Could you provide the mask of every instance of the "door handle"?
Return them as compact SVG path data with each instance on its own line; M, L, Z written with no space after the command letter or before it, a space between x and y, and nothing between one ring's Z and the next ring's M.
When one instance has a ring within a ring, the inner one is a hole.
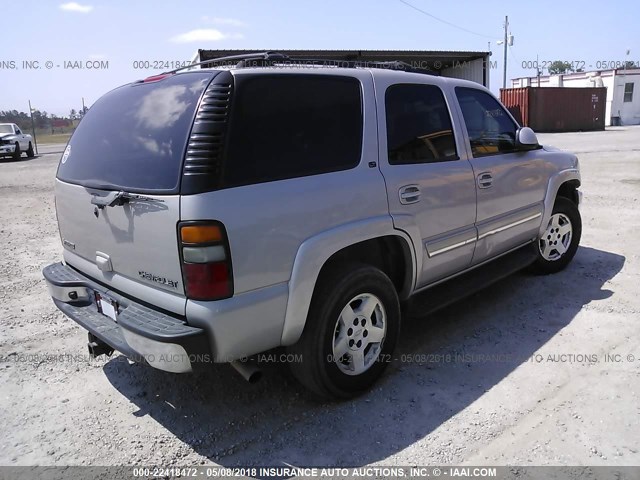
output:
M479 188L484 189L492 187L493 178L490 172L483 172L477 176L477 183Z
M405 205L419 202L421 193L418 185L407 185L399 188L399 193L400 203Z

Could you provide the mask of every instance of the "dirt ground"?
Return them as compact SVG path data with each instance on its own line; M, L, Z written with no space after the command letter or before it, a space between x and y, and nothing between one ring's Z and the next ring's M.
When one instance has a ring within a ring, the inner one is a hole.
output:
M199 464L324 466L485 464L490 465L640 465L640 269L638 256L640 224L640 127L621 127L602 132L539 135L542 142L578 152L583 172L583 235L580 250L568 270L550 277L534 277L521 272L472 297L427 318L405 319L395 361L373 391L353 401L337 404L312 403L278 364L269 365L261 382L251 386L227 365L216 366L210 374L174 375L131 363L118 354L107 360L90 361L87 355L86 332L56 310L47 293L41 274L42 267L60 259L61 249L56 226L52 186L61 147L42 147L39 159L0 162L0 425L0 465L195 465Z

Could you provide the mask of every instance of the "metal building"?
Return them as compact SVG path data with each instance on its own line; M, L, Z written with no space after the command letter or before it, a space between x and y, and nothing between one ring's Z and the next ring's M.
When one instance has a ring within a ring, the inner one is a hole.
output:
M489 87L489 71L492 66L490 59L491 52L455 51L386 50L276 50L265 49L243 50L217 50L199 49L193 61L203 61L233 55L237 55L255 52L274 51L289 56L292 60L301 59L313 59L330 62L331 61L387 62L392 61L402 61L414 68L429 70L436 75L470 80Z

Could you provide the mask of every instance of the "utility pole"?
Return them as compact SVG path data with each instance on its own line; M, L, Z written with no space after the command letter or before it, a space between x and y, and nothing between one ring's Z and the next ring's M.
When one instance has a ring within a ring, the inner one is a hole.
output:
M508 16L505 16L504 31L504 56L503 79L503 89L506 89L507 69L507 60L508 38Z
M625 61L623 67L623 80L621 85L622 89L623 103L624 101L626 87L627 65L628 58L630 53L630 49L627 49L626 52ZM620 110L618 110L619 125L622 125L622 122ZM617 74L617 70L613 72Z
M32 135L35 147L36 155L38 155L38 149L36 137L34 121L33 116L33 110L31 106L30 99L28 102L29 104L29 108L31 120L32 131Z

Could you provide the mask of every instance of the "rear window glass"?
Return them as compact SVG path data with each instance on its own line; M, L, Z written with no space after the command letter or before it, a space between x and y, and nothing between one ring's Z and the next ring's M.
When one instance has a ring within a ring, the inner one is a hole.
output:
M354 78L323 75L281 74L236 78L236 90L233 101L229 135L229 141L224 172L224 185L228 187L306 176L353 168L360 162L362 139L362 111L360 82Z
M176 74L156 82L130 84L111 91L99 99L89 110L76 129L62 158L58 171L58 178L63 181L99 188L120 189L131 191L153 191L173 193L178 189L184 153L198 102L212 76L210 72Z

